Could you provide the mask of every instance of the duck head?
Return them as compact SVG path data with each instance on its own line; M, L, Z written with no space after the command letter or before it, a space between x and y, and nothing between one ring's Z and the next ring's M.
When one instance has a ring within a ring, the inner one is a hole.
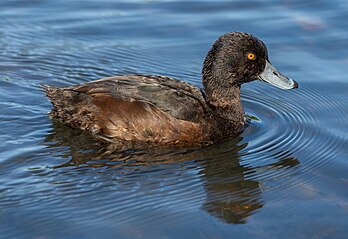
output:
M220 36L213 45L208 54L204 62L202 74L203 76L203 83L207 95L216 94L216 91L228 94L228 91L236 88L240 88L241 84L255 80L262 80L282 89L290 89L297 88L298 86L297 82L283 75L270 63L266 45L260 40L251 34L239 32L231 32Z

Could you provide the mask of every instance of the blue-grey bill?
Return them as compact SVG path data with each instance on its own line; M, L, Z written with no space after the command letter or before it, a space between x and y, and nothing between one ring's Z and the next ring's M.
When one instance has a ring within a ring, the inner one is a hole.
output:
M266 65L264 70L259 76L260 80L264 81L279 88L284 89L289 89L298 88L298 86L297 82L283 75L272 66L272 64L267 61L266 60Z

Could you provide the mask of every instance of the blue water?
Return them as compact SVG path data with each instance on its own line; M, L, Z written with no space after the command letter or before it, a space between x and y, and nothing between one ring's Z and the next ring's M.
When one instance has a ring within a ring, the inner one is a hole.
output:
M1 0L0 6L0 238L298 238L348 238L348 77L348 2L343 0L321 1L173 1L157 1L67 0L63 1L43 0ZM38 87L41 82L52 85L67 86L113 75L136 73L167 75L201 86L200 74L203 60L212 43L219 35L231 31L247 31L262 39L268 45L271 62L282 72L299 82L301 88L291 91L283 91L261 82L253 82L243 86L242 100L246 113L251 119L251 124L240 137L202 149L188 150L122 150L110 154L86 134L51 120L47 115L52 106Z

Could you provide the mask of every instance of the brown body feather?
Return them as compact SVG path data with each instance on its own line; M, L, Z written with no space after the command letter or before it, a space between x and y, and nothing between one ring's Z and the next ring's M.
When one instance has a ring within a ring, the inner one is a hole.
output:
M129 75L131 76L117 76L65 88L61 88L49 86L43 86L46 94L54 106L49 115L73 127L88 131L94 136L110 142L122 140L149 143L171 145L184 145L188 146L211 143L212 139L207 133L207 120L210 119L207 106L200 90L196 87L172 78L156 76Z

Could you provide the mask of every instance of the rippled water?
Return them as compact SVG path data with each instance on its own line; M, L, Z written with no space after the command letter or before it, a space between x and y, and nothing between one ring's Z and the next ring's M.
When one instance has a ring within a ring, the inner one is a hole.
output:
M347 77L348 57L348 3L342 0L324 1L154 1L68 0L64 1L42 0L2 0L0 4L0 193L0 238L347 238L348 228L348 123L348 81ZM85 134L50 120L46 114L52 107L38 87L41 82L53 85L64 86L118 74L139 73L168 75L201 86L200 75L202 62L213 41L223 33L237 30L253 33L267 43L272 63L284 73L299 81L300 89L293 91L283 91L261 82L254 82L244 86L242 96L246 113L252 122L240 137L220 144L197 150L148 151L126 150L109 153Z

